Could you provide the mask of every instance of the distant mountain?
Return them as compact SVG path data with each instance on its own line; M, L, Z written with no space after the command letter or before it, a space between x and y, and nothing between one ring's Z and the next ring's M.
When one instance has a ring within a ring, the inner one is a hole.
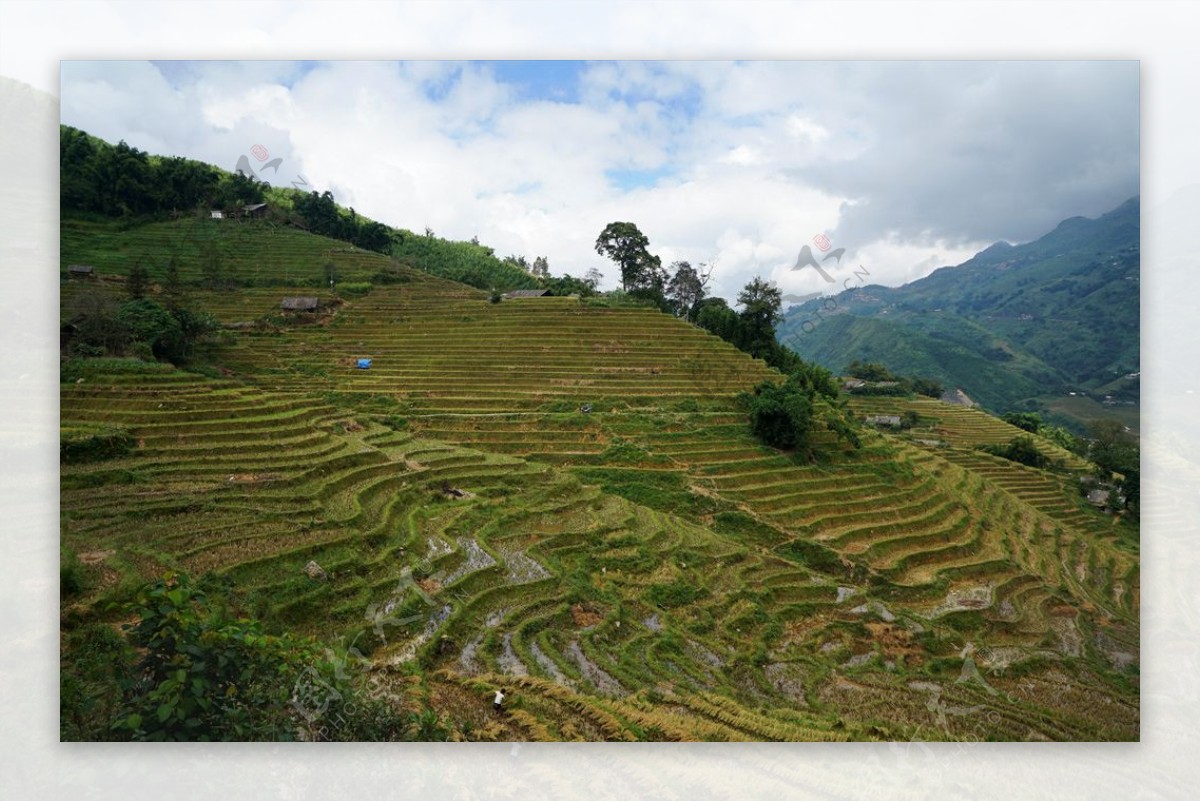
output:
M1040 406L1039 397L1106 388L1126 374L1139 371L1140 203L1136 196L1096 219L1070 217L1040 239L1018 246L997 242L959 266L941 268L924 278L895 289L874 285L848 290L828 299L815 299L790 309L778 329L780 339L803 356L838 372L855 359L882 362L895 373L928 376L963 390L982 405L996 411Z

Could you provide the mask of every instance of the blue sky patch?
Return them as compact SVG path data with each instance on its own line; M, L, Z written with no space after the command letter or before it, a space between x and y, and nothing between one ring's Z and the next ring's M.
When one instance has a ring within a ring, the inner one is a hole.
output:
M661 167L650 169L618 169L605 171L605 176L613 186L624 192L642 188L649 188L655 186L660 180L673 174L673 170L668 164Z
M579 101L578 78L587 65L582 61L563 61L539 60L535 61L481 61L476 63L490 68L498 81L515 87L522 99L537 99L555 102L571 103Z

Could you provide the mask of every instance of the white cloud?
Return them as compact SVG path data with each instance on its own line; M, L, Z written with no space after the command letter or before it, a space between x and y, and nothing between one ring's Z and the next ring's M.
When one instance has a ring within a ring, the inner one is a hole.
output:
M895 285L964 259L993 239L1012 238L999 200L985 207L992 218L961 226L980 187L1012 206L1015 198L1052 195L1008 214L1043 221L1043 229L1080 210L1062 210L1062 199L1115 193L1113 173L1126 176L1138 153L1128 148L1124 113L1085 66L1052 69L1051 89L1036 83L1043 73L1029 65L1015 71L984 63L957 65L765 62L599 62L581 69L574 91L527 97L482 63L424 61L403 63L365 62L63 63L62 120L112 141L123 138L140 148L204 159L229 170L256 143L284 161L272 184L303 177L314 190L332 190L340 203L392 225L464 240L476 235L499 254L547 255L553 271L579 274L598 266L614 285L617 271L594 252L594 239L608 222L625 219L639 224L666 265L675 260L716 263L712 289L729 299L755 274L774 278L786 292L801 294L829 289L815 270L792 271L798 251L816 232L831 232L879 283ZM1053 156L1052 188L1004 181L1006 168L1035 183L1037 166ZM1057 93L1071 96L1061 101L1082 123L1057 115L1049 104ZM1040 131L1048 141L1026 147L1021 125ZM1040 99L1039 117L1023 109L1025 95ZM1095 124L1095 141L1079 139L1083 124Z
M222 87L202 84L197 87L200 94L201 111L204 122L216 129L231 131L245 120L267 120L285 124L289 120L291 108L290 94L286 88L277 84L261 84L249 86L239 90L230 91Z
M805 139L814 144L820 144L829 138L830 132L825 128L797 114L788 115L786 122L788 133L799 139Z
M761 157L756 149L747 145L739 145L730 149L729 152L720 160L724 163L736 165L748 166L761 163Z

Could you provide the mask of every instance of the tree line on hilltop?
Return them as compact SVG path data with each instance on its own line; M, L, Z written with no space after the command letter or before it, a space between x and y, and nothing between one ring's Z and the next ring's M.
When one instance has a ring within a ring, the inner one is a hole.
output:
M155 220L211 210L235 213L249 206L273 201L271 213L281 222L383 254L390 253L395 232L390 227L360 217L352 207L347 212L339 208L332 193L273 187L244 171L227 172L205 163L187 158L153 156L122 141L113 146L70 126L60 126L60 204L63 211L129 220Z
M660 258L648 252L649 239L631 222L612 222L603 229L594 245L597 252L612 259L620 270L622 292L652 304L664 312L681 317L779 370L786 377L783 382L765 381L738 398L755 435L766 444L779 449L811 454L811 434L820 423L857 448L860 444L853 419L839 395L839 385L829 370L805 361L777 339L776 328L782 317L782 294L773 282L755 276L737 295L738 312L723 299L706 295L712 265L693 266L687 261L676 261L669 270L663 267Z
M251 176L221 171L211 165L180 157L154 157L122 141L113 146L70 126L60 126L60 204L64 211L84 212L111 218L153 217L205 207L224 209L264 202L264 185Z

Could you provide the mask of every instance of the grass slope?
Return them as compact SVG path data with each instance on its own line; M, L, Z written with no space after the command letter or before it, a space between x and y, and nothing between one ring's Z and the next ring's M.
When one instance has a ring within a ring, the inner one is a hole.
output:
M195 300L226 322L261 319L261 327L226 333L202 374L128 360L81 360L64 364L60 406L63 432L120 431L132 447L107 459L62 465L62 542L83 561L87 590L65 608L64 627L113 617L106 603L127 598L135 582L173 568L192 572L222 602L284 630L355 644L379 672L405 672L460 737L482 740L1136 739L1138 732L1138 560L1129 538L1073 502L1070 475L1027 470L976 454L973 444L1006 441L1012 428L984 414L921 399L855 399L856 413L914 407L925 427L915 440L866 431L860 451L819 430L820 460L810 462L757 445L734 401L737 393L773 374L767 367L680 320L643 309L593 306L568 298L489 303L479 290L411 271L403 283L376 287L320 318L281 318L279 297L296 293L283 262L268 262L265 232L257 256L250 236L245 259L280 285L195 294ZM172 225L127 235L149 249L170 250ZM509 686L510 709L500 718L490 714L490 690ZM328 578L309 578L308 562L318 562ZM363 355L375 360L370 371L353 366ZM321 252L317 237L296 252Z

